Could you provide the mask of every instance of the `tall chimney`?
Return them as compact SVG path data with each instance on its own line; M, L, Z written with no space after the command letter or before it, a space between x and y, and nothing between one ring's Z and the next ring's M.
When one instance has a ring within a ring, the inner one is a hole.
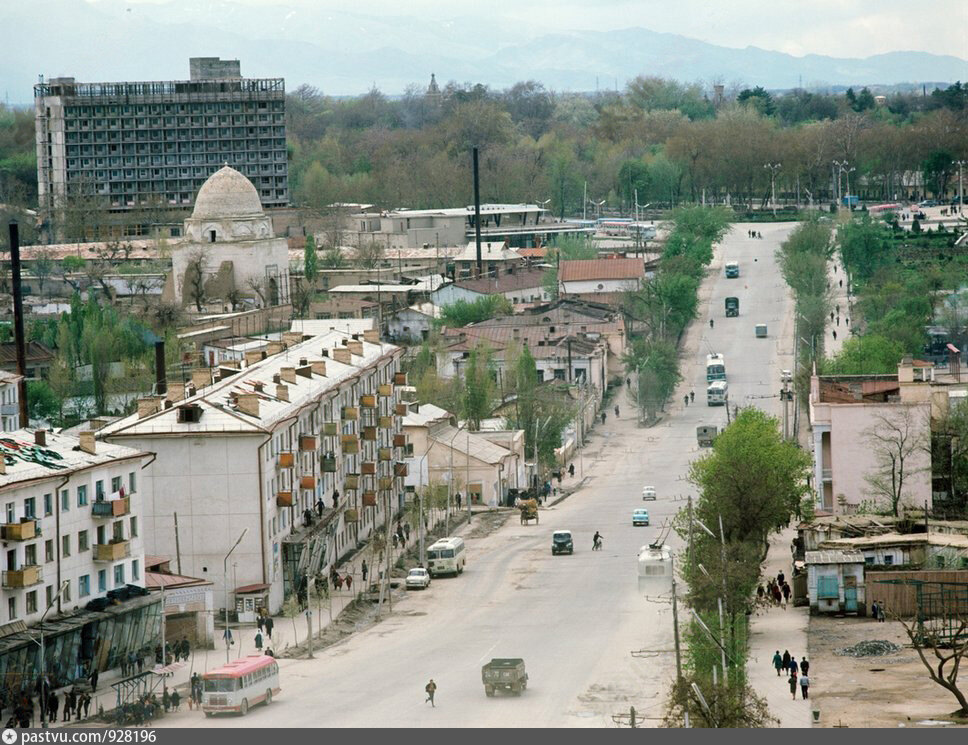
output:
M17 372L20 377L18 385L20 417L20 427L29 427L29 421L27 405L26 365L26 356L21 279L21 271L19 237L19 226L15 219L9 222L9 235L11 262L14 309L14 324L17 366Z
M165 352L165 344L163 340L160 340L155 343L155 376L156 374L155 394L161 396L166 395L167 391L166 375Z

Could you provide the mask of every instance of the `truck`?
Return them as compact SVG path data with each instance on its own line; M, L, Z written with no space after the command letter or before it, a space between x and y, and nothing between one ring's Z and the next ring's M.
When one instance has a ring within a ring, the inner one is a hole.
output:
M756 338L767 338L768 334L767 324L761 323L755 325L755 334Z
M740 275L739 263L735 261L730 261L725 264L725 278L738 278Z
M736 297L727 297L725 300L725 317L738 317L739 313L739 299Z
M707 426L705 425L697 427L697 442L699 447L712 447L714 439L718 433L718 428L715 426Z
M482 666L482 681L484 685L486 695L491 698L497 690L507 691L517 695L527 688L528 676L525 669L525 664L523 658L495 658Z
M706 356L706 378L707 382L726 379L726 372L724 356L718 353L713 353Z

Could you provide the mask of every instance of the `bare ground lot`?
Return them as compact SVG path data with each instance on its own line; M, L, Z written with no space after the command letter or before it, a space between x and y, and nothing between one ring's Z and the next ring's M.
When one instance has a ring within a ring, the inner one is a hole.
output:
M960 727L968 729L968 723L956 724L948 715L958 707L955 698L929 679L925 667L912 647L900 623L892 621L880 623L865 618L822 616L813 616L809 626L810 691L811 709L820 709L820 721L813 726L826 727L846 726L851 728L896 727ZM852 646L860 641L887 640L903 648L890 655L858 658L835 655L834 650ZM968 687L968 671L962 671L962 690Z

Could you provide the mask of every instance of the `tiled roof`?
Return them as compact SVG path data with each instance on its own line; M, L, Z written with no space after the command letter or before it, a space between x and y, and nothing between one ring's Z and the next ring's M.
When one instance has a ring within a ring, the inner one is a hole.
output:
M517 290L542 287L545 272L543 269L520 269L511 273L503 274L496 278L482 278L460 281L455 283L455 287L482 294L488 294L503 293Z
M644 263L642 259L630 258L616 258L610 259L566 260L561 262L559 271L560 281L600 280L605 279L613 280L620 279L639 279L644 277Z
M52 350L42 343L37 341L29 341L26 345L26 357L27 361L50 361L54 359L54 354ZM0 344L0 365L16 365L17 360L16 349L16 345L13 341Z

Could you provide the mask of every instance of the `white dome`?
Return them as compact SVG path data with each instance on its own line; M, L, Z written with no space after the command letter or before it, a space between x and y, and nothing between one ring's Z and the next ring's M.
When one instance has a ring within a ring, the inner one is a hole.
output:
M226 165L208 178L199 190L195 200L195 204L192 219L219 219L263 216L264 212L258 193L253 185L243 174Z

